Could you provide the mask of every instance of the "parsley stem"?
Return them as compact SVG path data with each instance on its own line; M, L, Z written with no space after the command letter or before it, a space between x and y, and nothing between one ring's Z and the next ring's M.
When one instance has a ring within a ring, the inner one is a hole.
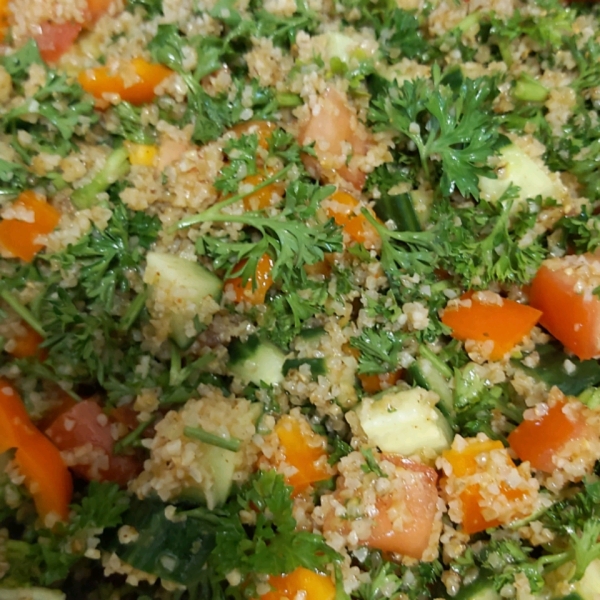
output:
M303 103L302 99L299 95L288 92L277 93L276 98L277 102L280 107L291 108L299 106Z
M135 429L125 436L117 441L114 445L114 453L119 454L126 448L135 444L146 428L153 424L155 417L155 415L149 419L145 421L140 423Z
M104 192L114 183L129 172L130 168L129 157L129 153L125 147L121 147L112 151L107 157L103 166L89 183L71 193L71 201L75 208L79 210L93 207L98 204L98 195Z
M181 220L174 226L168 229L168 233L173 233L178 230L184 229L203 222L212 221L234 221L231 215L226 215L227 219L218 218L221 210L247 197L281 179L286 175L293 165L291 163L270 177L247 192L234 195L219 202L200 214Z
M46 333L38 319L33 315L29 309L22 305L19 301L13 294L6 290L2 290L0 293L0 297L33 329L44 338L46 337Z
M444 377L448 379L453 379L454 374L450 368L430 349L424 345L419 346L419 353L423 358L427 359L440 374Z
M127 332L136 320L143 308L150 292L146 288L142 293L138 294L128 307L120 322L120 331Z
M225 438L219 436L211 433L199 427L184 427L184 435L188 437L193 438L207 444L225 449L234 452L238 452L241 446L241 440L235 437Z

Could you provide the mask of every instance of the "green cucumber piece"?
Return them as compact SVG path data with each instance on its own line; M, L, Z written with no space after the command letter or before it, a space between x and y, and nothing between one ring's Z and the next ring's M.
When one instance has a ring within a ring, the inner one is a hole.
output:
M387 391L375 399L365 397L355 411L363 431L367 436L369 443L378 447L384 452L392 452L406 456L417 453L439 453L450 447L453 437L452 428L440 410L435 407L437 396L422 388L417 387L407 389Z
M113 530L105 535L106 541L102 546L108 550L116 553L121 560L139 570L152 574L165 580L174 582L190 587L198 583L202 576L202 568L215 545L216 528L214 524L198 518L188 518L184 520L169 520L165 514L166 505L161 502L150 500L139 500L133 497L130 508L123 516L123 524L134 528L139 535L135 540L125 544L119 542L117 531Z
M600 589L600 559L596 559L589 564L582 578L574 584L575 590L582 600L598 600Z
M440 401L445 413L450 416L454 414L454 409L453 392L448 381L428 358L420 357L409 366L408 371L417 385L438 394Z
M230 360L228 365L231 372L244 381L258 385L262 382L268 385L280 384L284 379L283 368L286 359L284 353L281 349L270 342L261 340L255 335L251 335L245 343L240 340L234 340L229 347Z
M492 583L486 579L480 579L466 586L460 590L453 600L501 600L501 596L495 589Z
M173 255L160 252L148 252L147 257L147 263L143 281L149 285L152 291L157 292L161 290L168 294L172 294L176 290L174 300L175 307L170 316L170 336L181 349L187 349L195 338L186 332L188 324L193 317L183 312L177 312L177 306L184 306L190 303L199 304L209 295L218 300L224 283L215 275L196 262Z

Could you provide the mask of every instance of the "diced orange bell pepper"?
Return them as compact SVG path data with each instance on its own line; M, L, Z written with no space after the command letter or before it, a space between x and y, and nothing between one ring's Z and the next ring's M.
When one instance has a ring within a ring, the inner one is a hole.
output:
M292 600L301 597L305 600L334 600L336 593L335 585L329 576L313 572L303 567L299 567L289 574L278 576L270 576L268 581L273 589L265 594L260 596L261 600Z
M103 99L104 94L116 94L123 100L135 105L139 105L153 101L155 97L155 88L173 72L162 64L150 63L141 58L135 58L130 61L123 63L120 70L127 70L137 77L137 81L128 85L120 74L111 72L107 66L101 66L83 71L79 75L78 79L84 90L99 100Z
M354 242L363 244L368 249L376 249L380 247L381 243L380 237L375 229L367 219L360 211L360 203L353 195L341 190L337 190L326 202L326 212L329 217L334 219L335 223L342 228L349 238Z
M443 452L443 458L449 462L452 467L453 475L457 477L463 477L477 473L478 466L476 458L482 453L505 448L501 441L495 440L486 440L467 445L466 448L459 451L454 449L448 449Z
M0 41L2 41L8 29L9 23L9 13L8 0L0 0Z
M31 262L35 256L45 245L37 239L52 232L60 221L60 212L32 191L24 191L13 204L13 208L18 211L22 209L28 220L21 220L17 218L10 218L0 221L0 246L7 252L27 262Z
M107 12L113 0L87 0L87 7L88 11L87 18L88 23L92 23L98 19Z
M396 384L402 375L402 370L393 372L378 374L359 374L358 377L365 392L369 394L375 394Z
M246 210L260 210L271 206L274 195L281 197L285 194L285 183L276 181L251 193L243 199L244 206ZM247 176L243 181L244 184L248 184L254 187L259 186L274 173L258 174Z
M244 301L254 305L264 304L267 292L273 284L273 280L271 274L274 264L273 260L268 254L264 254L257 262L255 274L255 281L249 280L244 283L241 277L237 277L231 278L225 281L225 287L229 286L233 288L237 303ZM236 270L244 266L245 260L236 265Z
M240 123L231 128L238 138L244 135L256 134L258 138L258 145L265 150L268 150L269 144L269 140L273 133L277 128L275 123L268 121L249 121L247 122Z
M333 471L327 462L327 453L322 442L323 438L308 428L303 428L297 420L290 416L283 416L278 422L275 428L275 432L279 439L287 464L296 468L296 473L286 477L286 483L294 487L294 494L300 493L310 485L329 478L333 475Z
M530 304L543 312L540 323L570 351L583 360L600 357L600 299L592 291L597 286L595 273L600 269L600 257L590 254L585 254L580 256L568 256L548 260L543 263L533 280L530 292Z
M501 303L487 303L477 298L473 293L469 292L461 297L462 300L471 302L446 308L442 315L442 322L452 329L452 337L461 340L473 340L479 342L494 341L494 347L490 354L490 359L499 360L508 352L514 348L531 330L543 314L535 308L503 298Z
M34 426L17 392L12 385L5 380L0 380L0 452L4 452L12 448L16 449L15 460L25 480L25 484L33 498L39 515L44 519L51 515L63 521L68 519L70 501L72 494L72 478L58 450L47 437Z
M40 348L40 344L44 341L43 337L26 323L21 321L21 326L24 331L21 335L16 336L13 340L14 344L9 352L13 357L20 358L32 357L38 355L41 360L45 359L46 353Z
M566 401L554 403L547 413L537 419L525 420L509 435L508 440L510 446L522 461L529 461L533 468L550 473L556 468L553 462L553 456L558 452L571 440L584 436L587 428L584 416L579 412L573 411L573 418L569 418L564 411Z
M452 476L458 478L471 476L480 472L483 467L478 464L477 459L480 455L497 450L504 450L504 445L499 440L484 440L470 443L463 450L450 449L443 452L442 457L449 462L452 467ZM461 524L464 532L470 535L492 527L498 527L502 522L498 519L488 519L483 515L481 487L478 483L472 483L462 490L459 496L462 507L462 519ZM513 489L503 482L499 482L500 494L509 502L523 498L526 492L520 489ZM508 466L514 467L514 462L505 452L504 460Z

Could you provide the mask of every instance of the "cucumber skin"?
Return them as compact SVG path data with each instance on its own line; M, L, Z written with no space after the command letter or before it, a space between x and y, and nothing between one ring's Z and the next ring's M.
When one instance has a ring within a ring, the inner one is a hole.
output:
M263 383L270 385L281 383L284 378L283 368L285 361L285 354L280 348L268 341L262 341L255 335L251 335L245 343L237 340L229 346L230 360L228 366L232 373L244 381L259 385Z
M130 509L123 515L123 524L132 526L139 534L137 539L127 544L120 544L116 530L105 533L103 547L115 552L122 560L136 568L164 579L189 587L197 583L202 578L202 568L216 543L216 525L197 519L189 519L177 522L171 521L165 516L166 505L161 502L153 500L140 500L133 498Z

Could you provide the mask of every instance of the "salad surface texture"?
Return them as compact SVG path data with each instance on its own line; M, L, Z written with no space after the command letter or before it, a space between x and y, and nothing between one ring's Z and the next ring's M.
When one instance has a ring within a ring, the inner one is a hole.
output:
M600 3L543 0L0 0L0 391L0 600L600 600Z

